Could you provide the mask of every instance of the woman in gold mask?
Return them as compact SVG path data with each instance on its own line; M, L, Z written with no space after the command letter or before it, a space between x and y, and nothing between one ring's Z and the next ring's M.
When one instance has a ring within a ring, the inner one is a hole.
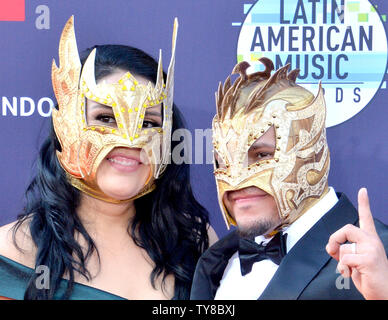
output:
M42 146L37 164L37 173L26 191L27 202L24 211L15 223L0 228L0 296L12 299L188 299L196 262L215 234L209 226L208 212L194 199L189 180L189 169L187 164L178 165L170 161L171 150L179 141L171 141L171 131L183 127L181 115L173 103L173 83L177 21L174 25L172 56L167 75L163 72L160 55L159 63L139 49L118 45L97 46L87 51L83 57L79 58L74 31L74 21L72 17L67 23L61 37L59 51L59 67L53 62L52 74L53 86L59 106L53 110L53 126L51 133Z

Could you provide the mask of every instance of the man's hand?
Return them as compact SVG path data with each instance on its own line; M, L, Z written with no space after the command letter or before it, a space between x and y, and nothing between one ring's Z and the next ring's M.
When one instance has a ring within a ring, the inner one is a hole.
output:
M338 269L344 277L351 277L354 284L364 298L369 300L388 299L388 261L384 247L376 231L370 207L366 188L361 188L358 194L358 207L360 228L350 224L347 225L337 231L330 236L326 249L329 255L338 261ZM351 244L343 244L348 241Z

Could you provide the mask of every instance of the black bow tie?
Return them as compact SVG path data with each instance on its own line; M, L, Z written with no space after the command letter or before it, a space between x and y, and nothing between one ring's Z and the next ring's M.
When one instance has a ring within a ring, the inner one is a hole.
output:
M240 260L241 272L242 276L243 276L251 272L253 263L263 260L269 259L279 266L281 261L286 254L286 242L287 234L283 234L282 232L278 232L268 243L266 246L259 244L252 240L240 238L239 243L239 256Z

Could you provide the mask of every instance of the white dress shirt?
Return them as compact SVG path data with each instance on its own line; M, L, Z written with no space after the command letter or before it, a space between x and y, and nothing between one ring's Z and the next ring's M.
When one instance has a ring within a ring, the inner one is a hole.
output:
M227 267L226 267L215 296L215 300L254 300L258 299L265 289L279 267L275 263L268 259L253 263L252 271L244 276L241 275L240 262L238 252L236 252L229 260ZM322 199L288 227L283 229L283 232L287 234L286 244L288 253L291 249L308 230L319 220L337 203L338 199L334 189L331 186L328 193ZM264 236L259 236L254 239L259 244L268 242L272 239L265 239Z

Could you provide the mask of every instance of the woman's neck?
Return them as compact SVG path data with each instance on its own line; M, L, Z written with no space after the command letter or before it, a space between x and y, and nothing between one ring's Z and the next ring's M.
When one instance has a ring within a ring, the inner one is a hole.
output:
M83 193L82 192L80 204L77 210L77 213L83 225L90 236L95 240L99 242L113 241L122 239L123 235L128 235L128 229L136 212L133 201L125 203L117 204L109 203L92 197Z

